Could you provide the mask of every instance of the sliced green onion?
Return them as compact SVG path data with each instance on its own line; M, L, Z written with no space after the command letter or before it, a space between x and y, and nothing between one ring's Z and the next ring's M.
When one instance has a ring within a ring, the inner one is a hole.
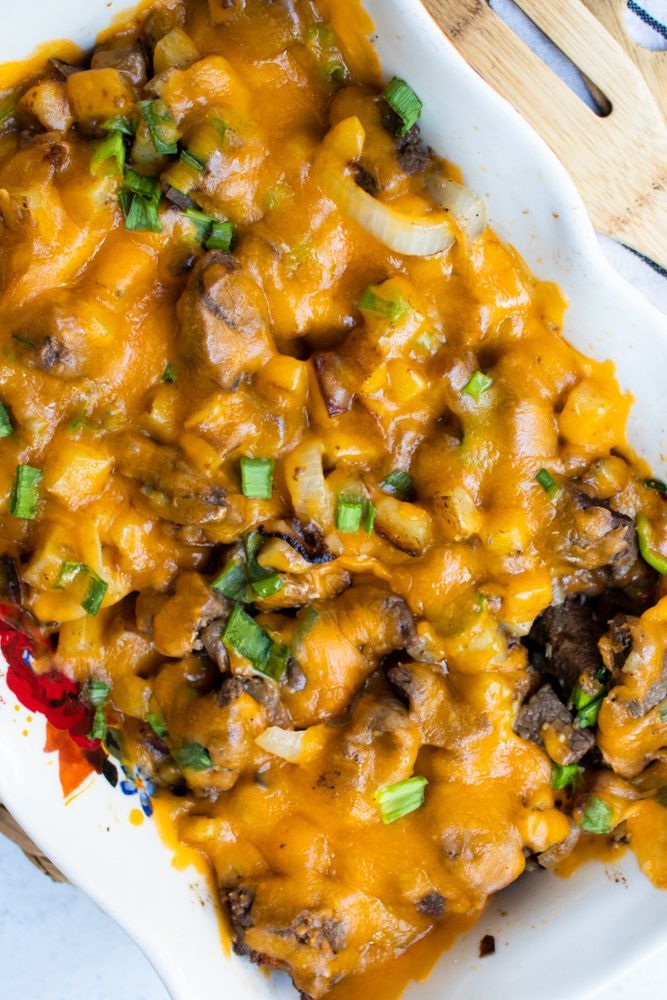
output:
M87 689L89 701L96 708L104 705L108 698L110 691L110 685L102 681L96 680L89 680Z
M636 530L639 548L641 554L646 563L647 563L658 572L663 575L667 574L667 559L656 550L655 545L652 527L648 518L642 514L636 516Z
M274 460L243 457L241 463L242 492L247 498L258 499L270 499L272 495L272 481L274 465Z
M427 330L414 340L413 353L427 359L436 355L445 341L444 333L434 330Z
M54 589L66 589L77 579L80 574L86 574L89 579L88 588L80 606L91 616L97 615L103 600L108 590L108 583L100 578L87 564L74 562L64 562L54 585Z
M612 809L606 802L594 795L590 795L588 799L581 819L578 824L580 828L586 832L602 835L606 835L610 833L613 827L614 814Z
M195 232L195 237L198 243L204 244L208 238L210 234L212 226L212 222L211 218L199 209L186 209L183 214L193 224Z
M209 770L212 766L212 760L206 748L197 743L185 743L180 747L172 750L172 755L179 768L200 771Z
M243 563L239 561L231 561L211 584L212 589L235 601L245 601L247 593L247 584L245 570Z
M262 579L252 582L251 586L259 598L267 598L279 592L284 587L284 578L279 574L275 573Z
M109 132L117 132L132 138L136 132L136 125L134 121L128 117L124 116L114 116L100 125L102 129Z
M101 168L109 161L113 161L116 167L111 170L122 177L125 161L125 147L122 134L118 131L112 131L108 137L98 143L90 161L90 170L93 175L97 175L101 172Z
M387 86L383 95L385 100L404 123L398 134L402 136L406 135L419 119L423 108L423 103L409 85L401 79L394 77Z
M177 142L178 136L178 130L175 122L164 102L160 100L145 100L138 103L139 109L148 127L156 151L162 155L172 155L178 152Z
M336 503L336 526L337 530L346 533L356 533L360 529L364 512L365 500L357 496L343 494L339 494Z
M661 480L654 478L645 478L643 481L643 485L648 488L657 492L662 493L667 493L667 484Z
M28 465L21 464L17 466L9 503L9 511L11 515L17 518L32 520L36 517L39 499L39 485L43 477L42 469Z
M585 770L576 764L566 765L561 765L554 763L552 766L552 773L551 784L553 789L561 790L574 785L577 781L579 777Z
M315 607L311 605L305 608L291 642L291 650L293 654L297 652L308 634L315 625L319 617L319 613Z
M479 401L480 397L492 386L493 380L487 375L477 369L472 375L462 391L476 401Z
M174 383L176 380L175 370L173 364L170 362L168 362L161 376L161 381L168 383Z
M588 704L577 713L576 720L581 729L589 728L595 725L597 722L602 703L604 699L604 695L600 695Z
M369 534L373 534L376 514L376 507L371 500L367 500L365 505L363 522L364 530Z
M238 603L234 608L229 618L222 636L224 644L249 661L257 671L263 672L268 662L272 644L272 640L266 631L259 626L252 617L245 612Z
M383 823L388 824L420 808L424 802L425 792L425 787L428 783L427 779L421 776L412 776L411 778L392 784L383 786L377 789L374 796Z
M235 232L233 223L229 221L219 221L213 220L212 225L211 232L205 244L205 248L209 250L217 249L226 252L230 249Z
M106 737L107 731L106 711L103 705L101 705L95 709L92 726L88 735L89 739L102 740Z
M414 488L414 484L411 476L403 470L395 469L380 483L380 488L386 493L395 496L401 500L406 500L412 495Z
M263 544L264 540L263 536L259 530L254 530L249 532L244 536L243 541L246 560L246 571L248 578L251 582L262 580L270 576L274 575L274 570L261 566L257 560L257 556Z
M138 194L134 194L126 188L120 188L119 199L125 219L125 229L130 231L162 232L162 227L158 213L157 203L153 200Z
M124 182L124 187L133 193L141 195L152 201L159 202L161 196L161 192L159 184L157 180L137 172L129 168L125 175Z
M9 412L7 408L4 404L0 403L0 439L11 435L13 431L13 426Z
M272 642L271 648L267 662L260 672L277 682L284 676L290 656L290 651L288 647L281 643Z
M148 712L146 718L147 721L157 736L161 738L168 736L168 730L164 716L160 710L155 712Z
M541 468L536 474L534 478L542 487L552 500L557 498L562 493L563 489L553 478L547 469Z
M205 164L187 150L183 150L180 155L180 158L182 162L191 167L199 173L203 172L205 168Z
M378 296L370 287L363 292L358 304L360 309L380 315L388 319L392 322L396 322L402 318L409 310L409 304L401 298L396 300L386 299Z

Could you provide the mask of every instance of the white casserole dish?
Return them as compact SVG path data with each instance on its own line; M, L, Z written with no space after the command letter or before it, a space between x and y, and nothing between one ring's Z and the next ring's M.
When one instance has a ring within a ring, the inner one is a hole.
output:
M667 321L611 269L601 254L583 206L565 171L534 132L468 68L428 17L418 0L365 0L377 28L376 42L387 74L403 75L424 99L423 129L430 144L463 167L467 181L486 199L492 226L519 250L539 276L558 282L571 300L565 335L581 351L617 362L619 380L636 397L631 419L631 441L658 473L667 453L667 408L663 381L667 372ZM267 979L246 961L223 954L214 907L207 886L190 871L176 871L152 821L134 828L127 817L137 798L125 798L99 777L67 805L62 800L54 755L43 754L44 726L38 716L29 725L5 684L4 665L0 667L0 798L53 861L127 930L150 958L175 1000L213 1000L219 998L296 997L284 975ZM574 1000L603 985L667 939L667 895L652 888L629 854L617 870L589 864L568 882L542 872L526 876L494 901L481 921L454 950L444 955L428 980L408 988L405 999L487 1000L511 993L515 1000L533 1000L538 982L541 1000ZM0 62L26 56L36 44L50 38L69 37L86 47L124 4L121 0L35 0L15 7L0 40ZM496 936L496 956L479 960L477 942L486 932Z

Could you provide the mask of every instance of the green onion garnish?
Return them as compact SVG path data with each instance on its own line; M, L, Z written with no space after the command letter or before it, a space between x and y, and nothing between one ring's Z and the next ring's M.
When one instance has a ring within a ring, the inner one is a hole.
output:
M90 680L88 683L88 697L91 704L95 707L99 707L105 704L110 692L110 686L105 682L97 680Z
M54 585L54 589L66 589L82 574L87 575L89 579L87 591L81 603L83 610L91 616L96 616L108 589L108 583L100 578L87 564L74 562L64 562Z
M103 705L101 705L95 709L91 730L88 735L89 739L102 740L106 737L107 731L106 711Z
M106 139L98 143L92 156L90 162L90 170L93 175L97 175L101 172L101 168L109 161L113 161L115 165L110 172L115 172L122 177L125 161L125 147L122 135L120 131L112 131Z
M212 766L212 760L206 748L197 743L185 743L180 747L173 750L172 755L179 768L197 771L209 770Z
M125 175L124 186L132 193L141 195L152 201L159 202L161 195L161 191L158 182L153 178L141 174L129 168Z
M154 199L146 197L140 194L133 193L125 187L119 191L119 199L125 220L125 228L130 231L162 232L162 227L158 213L158 204Z
M234 235L234 226L232 222L228 221L214 221L212 223L211 233L205 243L206 249L211 250L217 249L226 252L230 250Z
M125 116L114 116L100 125L102 129L109 132L117 132L132 138L136 132L136 126L133 120Z
M163 738L168 735L168 729L163 715L161 711L147 712L146 720L158 737Z
M472 375L462 391L476 401L479 401L480 397L492 386L493 380L487 375L477 369Z
M9 503L9 511L12 516L23 519L32 519L36 517L39 499L39 485L43 477L43 471L39 468L21 464L17 466Z
M186 209L183 213L188 220L193 223L197 242L204 244L208 238L211 230L212 224L211 218L199 209Z
M242 492L247 498L258 499L270 499L272 495L272 481L274 464L273 460L243 457L241 463Z
M211 584L212 589L235 601L246 601L247 587L245 570L242 562L238 561L231 561Z
M559 496L563 489L553 478L547 469L541 468L536 474L534 478L542 487L551 499L555 499Z
M172 155L178 152L177 142L178 136L177 126L166 105L160 100L145 100L138 103L139 109L146 123L156 150L161 155Z
M406 500L413 494L414 484L412 478L409 474L402 470L396 469L391 472L380 484L380 488L386 493L395 496L401 500Z
M358 532L361 526L365 505L365 499L356 496L345 494L339 494L336 503L336 526L337 530L346 533L354 533Z
M420 118L424 104L409 85L401 79L394 77L387 86L383 95L385 100L404 123L398 133L401 136L405 136Z
M311 605L306 607L302 613L302 617L300 618L298 627L295 632L291 642L291 649L293 653L297 652L307 635L312 629L319 618L319 613L315 607Z
M288 647L281 643L272 642L271 648L266 666L260 672L277 682L284 676L290 656L290 651Z
M274 570L261 566L257 560L257 556L263 544L264 540L262 533L256 529L245 534L243 540L246 563L246 573L250 581L258 581L266 578L274 574Z
M644 514L638 514L635 522L638 544L641 555L646 562L659 573L664 575L667 574L667 558L663 557L656 549L654 539L652 527L650 521Z
M667 484L661 480L654 478L645 478L643 481L643 485L648 488L657 492L662 493L667 493Z
M576 721L580 728L588 728L596 724L601 706L605 696L603 691L602 693L599 688L594 692L589 693L583 690L578 683L572 691L570 699L573 705L577 710Z
M579 822L579 827L586 832L603 835L608 835L613 827L614 814L612 809L606 802L594 795L590 795L588 799L581 819Z
M268 662L271 649L272 641L267 632L258 625L252 617L245 612L238 603L234 608L228 620L222 636L223 643L248 660L258 672L263 672Z
M9 412L7 408L4 404L0 403L0 439L11 435L13 431L13 426Z
M386 299L378 296L370 287L363 292L358 304L360 309L380 315L388 319L392 322L396 322L402 318L409 310L409 306L407 302L400 298L396 300Z
M388 824L420 808L424 801L425 787L428 783L427 779L421 776L412 776L411 778L392 784L383 786L377 789L374 796L383 823Z
M176 380L175 370L173 364L170 362L168 362L161 376L161 381L168 383L174 383Z
M180 155L181 161L191 167L199 173L201 173L205 168L205 164L187 150L183 150Z
M552 776L551 780L552 788L557 790L561 790L574 785L577 781L579 777L585 770L576 764L566 765L561 765L554 763L552 766Z
M279 574L275 573L262 579L252 582L251 587L259 598L267 598L279 592L284 587L284 578Z
M364 530L369 534L373 534L376 514L376 508L372 501L367 500L365 505L363 522Z

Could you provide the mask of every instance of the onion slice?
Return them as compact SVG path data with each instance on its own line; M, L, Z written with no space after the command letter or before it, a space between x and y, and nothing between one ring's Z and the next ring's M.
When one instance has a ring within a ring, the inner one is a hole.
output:
M297 731L285 730L277 726L271 726L258 735L255 741L262 749L291 763L298 763L304 751L304 740L309 730Z
M459 228L464 232L468 239L473 240L483 232L487 225L487 216L486 207L482 199L470 188L445 177L441 174L433 172L427 175L424 183L425 189L438 206L453 215Z
M365 132L358 118L351 117L335 125L324 139L319 159L324 189L340 210L352 218L365 230L391 250L402 255L425 257L447 250L455 241L455 232L446 213L436 213L420 216L408 215L380 202L359 187L352 176L346 172L349 163L358 160L363 150Z

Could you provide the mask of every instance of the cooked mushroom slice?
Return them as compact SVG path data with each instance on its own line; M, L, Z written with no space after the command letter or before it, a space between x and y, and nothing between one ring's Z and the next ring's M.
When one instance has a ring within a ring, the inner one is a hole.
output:
M235 258L219 251L211 251L202 258L193 270L178 306L180 329L180 345L184 360L194 373L206 375L226 390L234 390L245 376L250 375L269 360L274 351L268 329L267 310L263 295L254 281L242 273Z
M146 55L144 45L141 39L135 38L121 37L111 42L98 46L93 54L90 68L95 69L115 68L128 79L133 86L137 88L143 87L147 81L146 66Z

